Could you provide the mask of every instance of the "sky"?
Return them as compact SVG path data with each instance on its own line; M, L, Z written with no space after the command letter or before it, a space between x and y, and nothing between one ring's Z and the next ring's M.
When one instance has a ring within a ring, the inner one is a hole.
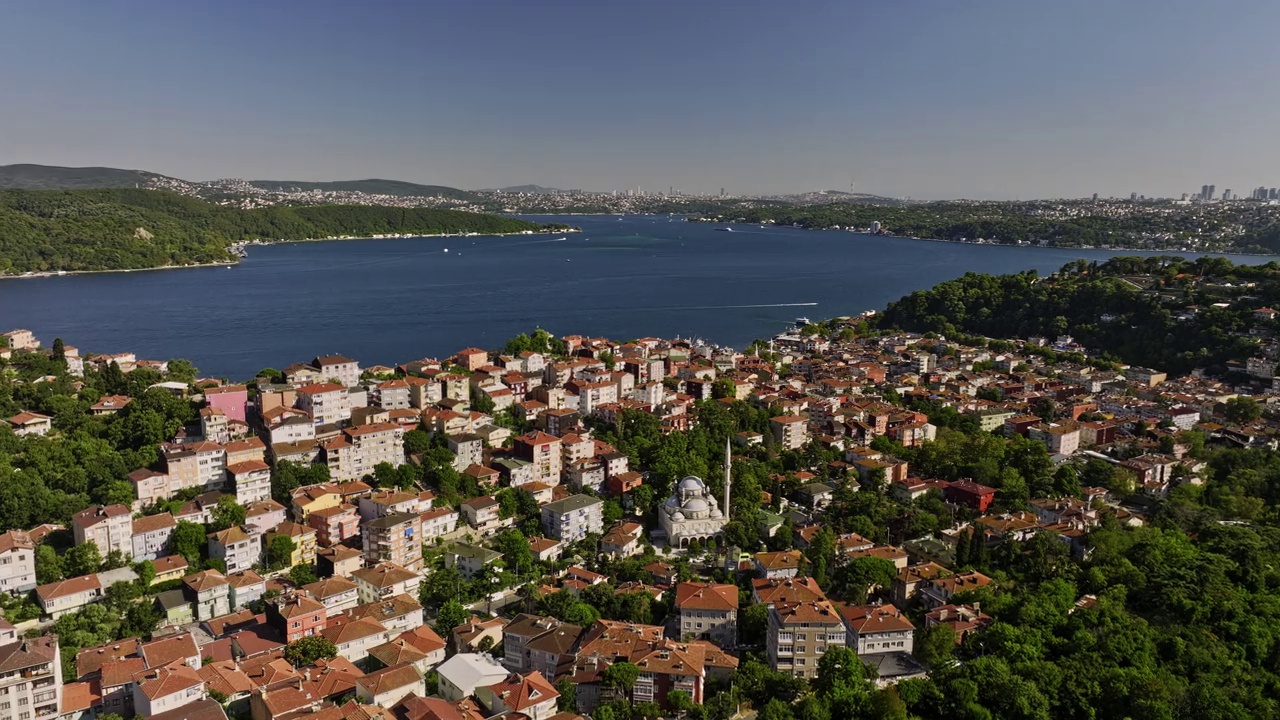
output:
M136 168L198 181L219 178L329 180L380 177L474 189L530 183L601 191L633 188L750 194L837 189L922 199L1177 195L1210 183L1246 194L1257 185L1280 186L1280 4L1270 0L1070 0L832 0L727 0L402 2L306 0L95 0L7 0L0 4L0 162Z

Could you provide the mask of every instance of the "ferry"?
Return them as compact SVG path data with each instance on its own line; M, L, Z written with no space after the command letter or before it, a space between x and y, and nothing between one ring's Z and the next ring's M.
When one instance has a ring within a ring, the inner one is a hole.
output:
M804 327L813 324L809 318L802 316L795 318L795 323L796 327Z

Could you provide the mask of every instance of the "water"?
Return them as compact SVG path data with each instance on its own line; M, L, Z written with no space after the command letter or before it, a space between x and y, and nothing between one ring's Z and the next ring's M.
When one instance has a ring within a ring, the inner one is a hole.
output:
M48 345L56 336L86 352L135 352L144 359L189 358L205 374L246 380L263 367L280 367L331 352L349 355L365 365L398 363L425 357L444 357L470 345L494 349L511 336L540 326L556 334L600 335L615 338L694 336L739 347L783 329L799 315L816 319L882 308L888 301L970 271L1002 273L1032 269L1048 273L1077 258L1106 259L1116 252L965 245L857 235L846 232L736 226L734 232L715 231L715 226L653 216L557 218L585 230L560 237L534 236L362 240L251 247L248 258L237 267L70 276L0 281L0 329L27 327ZM1235 262L1258 263L1271 258L1241 256Z

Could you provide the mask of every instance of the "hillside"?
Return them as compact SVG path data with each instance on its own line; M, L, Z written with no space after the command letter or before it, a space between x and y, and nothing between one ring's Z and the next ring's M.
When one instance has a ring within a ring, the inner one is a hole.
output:
M1217 257L1190 261L1166 257L1116 257L1102 264L1070 263L1049 279L1041 279L1032 272L996 276L972 273L908 295L888 305L875 321L882 327L937 333L945 336L974 335L1002 338L1069 335L1088 347L1106 348L1110 359L1184 374L1196 368L1224 369L1230 363L1242 363L1259 351L1257 337L1272 333L1270 322L1257 323L1250 308L1280 300L1280 283L1275 278L1275 265L1237 266ZM1252 282L1250 303L1239 303L1233 287ZM1126 279L1139 274L1151 276L1156 285L1147 290ZM1212 307L1219 299L1231 302L1228 307ZM1200 312L1186 313L1186 307L1205 306ZM1256 323L1254 335L1246 331Z
M130 188L146 184L156 174L142 171L102 167L83 167L79 168L24 164L0 166L0 189L43 189L62 190L108 188Z
M535 184L526 184L524 185L511 186L498 189L500 192L509 193L540 194L556 194L564 191L556 188L542 186Z
M134 269L229 261L233 258L230 247L233 243L258 239L273 241L342 236L363 236L387 234L506 233L540 229L537 224L506 217L449 210L340 205L297 207L277 206L252 210L237 209L161 191L128 189L68 191L0 190L0 274L35 272Z
M286 180L253 180L248 183L255 187L268 190L286 189L349 192L356 192L407 197L442 197L461 200L473 200L477 197L471 192L447 186L425 185L402 181L379 179L323 182L313 182Z

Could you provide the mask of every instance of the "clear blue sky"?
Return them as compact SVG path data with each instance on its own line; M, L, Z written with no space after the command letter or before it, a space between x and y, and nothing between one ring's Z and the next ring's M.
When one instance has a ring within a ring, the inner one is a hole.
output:
M560 2L556 1L406 2L104 0L83 2L9 0L0 4L0 161L141 168L186 178L335 179L382 177L474 188L527 183L601 190L630 188L757 192L836 188L910 197L1042 197L1126 194L1171 195L1211 183L1243 193L1260 184L1280 185L1280 4L1271 0L1069 0L929 0Z

